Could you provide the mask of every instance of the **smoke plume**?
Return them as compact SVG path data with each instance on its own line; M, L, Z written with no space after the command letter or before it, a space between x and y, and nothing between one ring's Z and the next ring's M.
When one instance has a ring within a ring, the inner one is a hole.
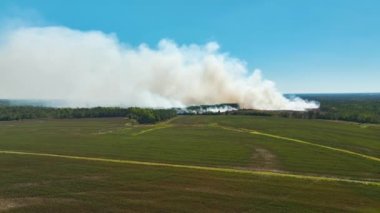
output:
M131 47L118 41L115 35L103 33L99 31L80 31L62 27L20 27L1 33L0 38L0 98L14 99L65 100L60 105L75 107L104 106L176 107L182 107L192 105L226 103L238 103L241 108L250 108L266 110L304 110L318 107L318 104L297 98L291 100L284 97L276 88L273 82L262 79L260 71L249 72L244 62L219 51L219 44L212 42L202 45L193 44L187 45L179 45L169 40L161 40L155 49L143 44L137 47Z

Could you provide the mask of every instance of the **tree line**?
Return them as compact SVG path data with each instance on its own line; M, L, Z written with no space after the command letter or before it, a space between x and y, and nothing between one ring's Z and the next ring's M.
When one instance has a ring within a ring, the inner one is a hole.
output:
M239 109L238 104L229 104L209 105L191 106L184 109L158 109L131 107L132 108L107 107L83 108L56 108L33 106L16 106L10 105L9 101L5 100L0 100L0 120L13 120L28 119L51 118L59 119L64 118L90 118L113 117L125 117L133 119L142 124L153 123L169 119L179 114L194 114L193 112L199 112L208 108L217 108L229 106L240 110L223 112L209 112L207 111L200 114L230 114L264 116L273 116L290 118L313 119L317 119L340 120L357 122L362 123L380 123L380 94L350 94L324 95L303 95L299 97L310 100L315 100L320 102L320 108L303 112L291 111L270 111Z
M83 118L91 118L114 117L125 117L133 119L142 124L154 123L166 120L171 118L177 115L176 111L172 109L159 109L141 108L133 107L129 108L109 107L81 108L54 108L48 107L26 106L0 106L0 120L3 121L15 120L30 119L43 119L47 118L58 119Z

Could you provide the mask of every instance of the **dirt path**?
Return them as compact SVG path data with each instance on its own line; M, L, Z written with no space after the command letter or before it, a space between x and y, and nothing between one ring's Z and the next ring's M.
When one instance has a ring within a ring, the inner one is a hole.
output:
M163 125L158 125L151 128L142 130L136 133L132 134L133 136L137 136L148 133L149 132L157 130L171 127L173 125L165 124Z
M239 169L229 168L214 167L204 166L186 165L165 163L149 162L141 161L125 160L121 160L104 158L99 158L78 156L62 155L56 154L44 153L26 152L20 151L0 150L0 154L18 155L33 156L43 157L58 158L74 160L78 160L99 162L103 162L125 164L137 165L162 167L175 168L187 169L217 172L235 173L256 175L278 177L301 179L313 181L339 182L351 183L369 185L380 187L380 182L360 180L355 180L344 178L317 176L304 175L285 173L269 171L259 171Z

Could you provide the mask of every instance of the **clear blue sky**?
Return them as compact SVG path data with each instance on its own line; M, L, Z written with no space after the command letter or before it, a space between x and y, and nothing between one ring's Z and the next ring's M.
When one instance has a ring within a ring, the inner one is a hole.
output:
M179 43L203 43L216 40L221 46L222 50L246 61L250 69L257 68L262 70L265 78L275 81L282 92L380 92L380 0L249 0L245 1L205 0L138 0L134 1L120 0L0 0L0 18L10 18L20 16L28 18L39 19L48 24L61 25L80 30L99 30L109 33L115 33L122 42L136 45L143 42L154 46L161 38L169 38Z

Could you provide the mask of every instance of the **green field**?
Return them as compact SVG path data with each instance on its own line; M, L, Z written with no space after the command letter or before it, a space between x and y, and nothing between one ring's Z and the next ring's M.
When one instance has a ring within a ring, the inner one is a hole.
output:
M306 120L252 116L221 116L179 116L167 122L151 125L137 125L124 118L0 121L0 211L21 212L82 212L148 211L167 212L177 211L184 212L264 212L273 211L314 212L348 212L353 211L380 212L380 126L317 120Z

